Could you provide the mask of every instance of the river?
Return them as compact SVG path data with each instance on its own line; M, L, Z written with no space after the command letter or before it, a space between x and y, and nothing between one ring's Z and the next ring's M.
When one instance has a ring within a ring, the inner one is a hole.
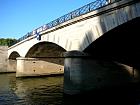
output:
M126 85L126 87L120 90L121 89L112 89L96 91L87 94L74 96L68 96L64 94L63 93L63 81L64 77L62 76L48 77L28 78L17 78L15 77L15 73L8 73L6 74L0 74L0 105L102 105L100 104L104 105L108 104L113 105L140 105L140 87L137 83L137 86L130 86L128 89Z

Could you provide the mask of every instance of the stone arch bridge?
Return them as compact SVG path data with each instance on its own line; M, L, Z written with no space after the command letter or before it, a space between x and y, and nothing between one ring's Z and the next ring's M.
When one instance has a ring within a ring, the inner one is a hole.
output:
M116 0L108 2L105 0L98 0L94 2L82 7L51 22L47 24L42 26L35 30L20 38L18 42L8 48L8 52L9 64L10 68L16 69L16 77L27 76L45 75L54 74L60 74L64 72L64 91L67 93L72 94L88 90L95 88L103 87L109 84L114 84L127 82L139 78L138 74L140 56L139 55L140 43L138 35L139 35L140 17L140 4L139 0Z

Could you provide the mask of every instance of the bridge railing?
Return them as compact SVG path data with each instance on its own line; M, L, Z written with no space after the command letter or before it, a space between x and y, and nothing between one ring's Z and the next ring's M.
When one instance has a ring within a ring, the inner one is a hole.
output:
M86 14L90 12L98 9L106 5L107 5L116 1L120 1L122 0L97 0L95 1L90 3L86 5L71 12L65 15L60 17L55 20L51 21L51 22L44 25L32 31L27 33L27 34L20 38L16 41L9 46L11 46L23 40L27 39L27 38L43 31L49 29L65 22L72 19L82 15ZM110 1L114 1L112 2Z

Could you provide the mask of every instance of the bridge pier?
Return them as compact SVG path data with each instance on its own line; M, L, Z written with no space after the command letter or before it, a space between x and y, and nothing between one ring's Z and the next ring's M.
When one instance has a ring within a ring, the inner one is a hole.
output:
M16 72L17 61L14 59L8 59L7 62L7 72Z
M64 70L64 66L62 65L63 63L63 58L28 58L18 57L17 60L17 66L16 77L20 77L35 76L49 75L56 74L63 74Z
M76 51L69 51L64 54L65 59L64 62L64 93L72 95L87 92L95 89L99 89L107 87L112 87L120 85L122 85L132 82L134 79L134 73L133 68L128 66L111 61L95 59L90 56L89 55L82 52Z

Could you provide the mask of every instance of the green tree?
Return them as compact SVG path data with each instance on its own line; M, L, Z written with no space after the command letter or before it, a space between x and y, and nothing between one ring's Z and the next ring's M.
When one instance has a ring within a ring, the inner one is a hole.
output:
M17 41L16 39L8 38L4 39L6 38L0 38L0 45L3 46L9 46L13 44L13 43Z

